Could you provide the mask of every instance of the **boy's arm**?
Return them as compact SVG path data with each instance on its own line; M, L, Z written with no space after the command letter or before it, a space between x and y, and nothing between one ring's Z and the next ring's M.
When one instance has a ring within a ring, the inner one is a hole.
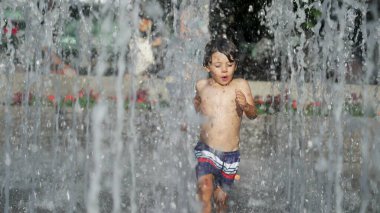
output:
M198 88L196 86L196 92L195 96L193 100L194 107L196 112L199 112L200 111L201 97L200 97L198 92Z
M247 81L246 80L242 80L242 85L241 90L237 90L236 93L237 97L237 101L240 107L244 112L249 119L253 119L257 117L257 110L255 106L254 101L252 96L250 87Z
M245 107L242 108L246 115L249 119L253 119L257 117L257 110L254 104L251 104L253 105L247 103Z

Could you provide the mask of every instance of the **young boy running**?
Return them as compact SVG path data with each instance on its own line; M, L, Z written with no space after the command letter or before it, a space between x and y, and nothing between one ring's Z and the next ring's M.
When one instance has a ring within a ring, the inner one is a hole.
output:
M240 127L243 113L249 118L253 119L257 117L257 113L249 85L247 81L243 79L234 79L234 73L237 67L238 51L235 45L230 41L223 38L210 41L206 46L203 65L210 74L208 79L199 80L196 84L196 94L194 100L194 106L196 111L201 113L205 118L201 125L200 140L194 149L197 160L196 172L198 181L198 194L199 198L202 203L202 212L212 212L212 197L216 204L217 212L227 212L227 193L234 181L237 172L240 159L239 146Z

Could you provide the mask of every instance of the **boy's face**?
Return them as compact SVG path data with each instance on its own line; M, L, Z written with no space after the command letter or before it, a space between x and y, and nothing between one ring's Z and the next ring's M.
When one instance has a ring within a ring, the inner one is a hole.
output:
M149 31L149 30L152 26L152 21L148 19L144 18L143 18L140 20L139 27L140 32L145 32Z
M234 73L237 67L235 62L230 62L227 57L227 56L222 53L218 52L216 52L212 54L211 59L211 63L206 67L207 71L211 74L212 79L213 79L219 84L223 86L227 85L232 81Z

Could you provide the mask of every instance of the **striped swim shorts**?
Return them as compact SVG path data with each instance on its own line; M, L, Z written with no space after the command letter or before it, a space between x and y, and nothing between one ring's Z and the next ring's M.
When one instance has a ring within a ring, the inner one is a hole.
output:
M201 176L209 174L213 174L215 179L215 185L220 186L224 188L228 188L233 184L238 168L240 160L240 151L224 152L213 149L206 144L202 142L198 142L194 149L194 154L197 159L196 172L197 178L201 177Z

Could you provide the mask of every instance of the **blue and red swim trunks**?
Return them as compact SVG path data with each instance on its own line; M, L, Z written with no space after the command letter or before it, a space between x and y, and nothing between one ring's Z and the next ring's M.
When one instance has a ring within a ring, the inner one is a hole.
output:
M202 142L198 142L194 149L194 154L197 159L196 172L197 178L201 177L201 176L209 174L213 174L215 178L215 185L223 187L229 187L233 184L238 168L240 160L240 151L224 152L213 149L206 144Z

